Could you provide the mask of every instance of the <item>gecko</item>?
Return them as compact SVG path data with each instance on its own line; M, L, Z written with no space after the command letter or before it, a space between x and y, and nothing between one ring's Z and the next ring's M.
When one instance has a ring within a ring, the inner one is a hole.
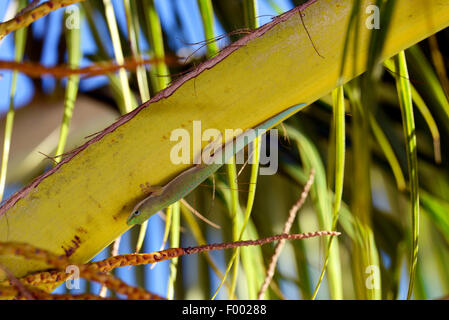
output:
M218 170L229 158L244 148L250 142L247 135L244 132L228 142L216 152L212 156L211 161L207 164L202 162L182 172L162 187L150 187L151 192L149 196L137 203L126 221L128 225L142 224L144 222L157 212L165 208L184 197L192 191L212 174ZM288 116L298 111L306 106L306 104L298 104L287 109L270 118L252 129L257 133L254 138L262 134L267 130ZM220 158L225 161L215 161ZM231 149L229 145L233 146Z

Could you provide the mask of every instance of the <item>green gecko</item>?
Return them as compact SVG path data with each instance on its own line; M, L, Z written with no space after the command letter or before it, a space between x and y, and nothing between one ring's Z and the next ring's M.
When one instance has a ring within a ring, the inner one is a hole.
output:
M234 139L226 143L225 145L212 155L211 161L207 164L202 162L184 171L162 187L152 187L152 193L136 205L126 221L128 225L142 224L154 214L186 196L188 194L215 172L233 155L244 148L250 141L245 131ZM254 128L256 134L252 136L254 138L260 135L289 115L303 108L307 104L298 104L287 109L264 122ZM220 156L223 161L216 163ZM234 148L229 148L230 144Z

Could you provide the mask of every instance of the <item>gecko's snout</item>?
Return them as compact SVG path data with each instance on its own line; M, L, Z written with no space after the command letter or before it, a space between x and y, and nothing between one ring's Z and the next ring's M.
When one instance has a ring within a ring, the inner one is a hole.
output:
M138 210L136 210L128 217L127 222L127 224L130 225L136 224L135 219L136 221L136 218L142 213Z

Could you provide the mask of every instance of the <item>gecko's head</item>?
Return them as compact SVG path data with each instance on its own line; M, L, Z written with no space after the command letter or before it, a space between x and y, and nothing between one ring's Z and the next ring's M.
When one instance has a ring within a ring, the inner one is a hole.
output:
M129 216L127 220L127 224L130 225L140 224L141 223L139 218L141 214L141 210L140 210L137 208L135 208L131 214Z
M164 207L164 202L161 203L161 198L156 196L149 196L138 203L133 209L127 219L127 224L129 225L142 224L154 214L156 213Z

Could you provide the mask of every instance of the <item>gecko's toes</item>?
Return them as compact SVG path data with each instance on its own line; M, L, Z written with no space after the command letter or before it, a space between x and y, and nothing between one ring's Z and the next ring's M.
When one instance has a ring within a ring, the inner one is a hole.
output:
M150 195L151 194L155 194L157 195L161 193L163 188L159 186L152 186L147 182L144 184L140 184L141 189L143 193Z
M145 185L144 184L140 184L141 191L145 194L151 193L150 192L149 188Z

